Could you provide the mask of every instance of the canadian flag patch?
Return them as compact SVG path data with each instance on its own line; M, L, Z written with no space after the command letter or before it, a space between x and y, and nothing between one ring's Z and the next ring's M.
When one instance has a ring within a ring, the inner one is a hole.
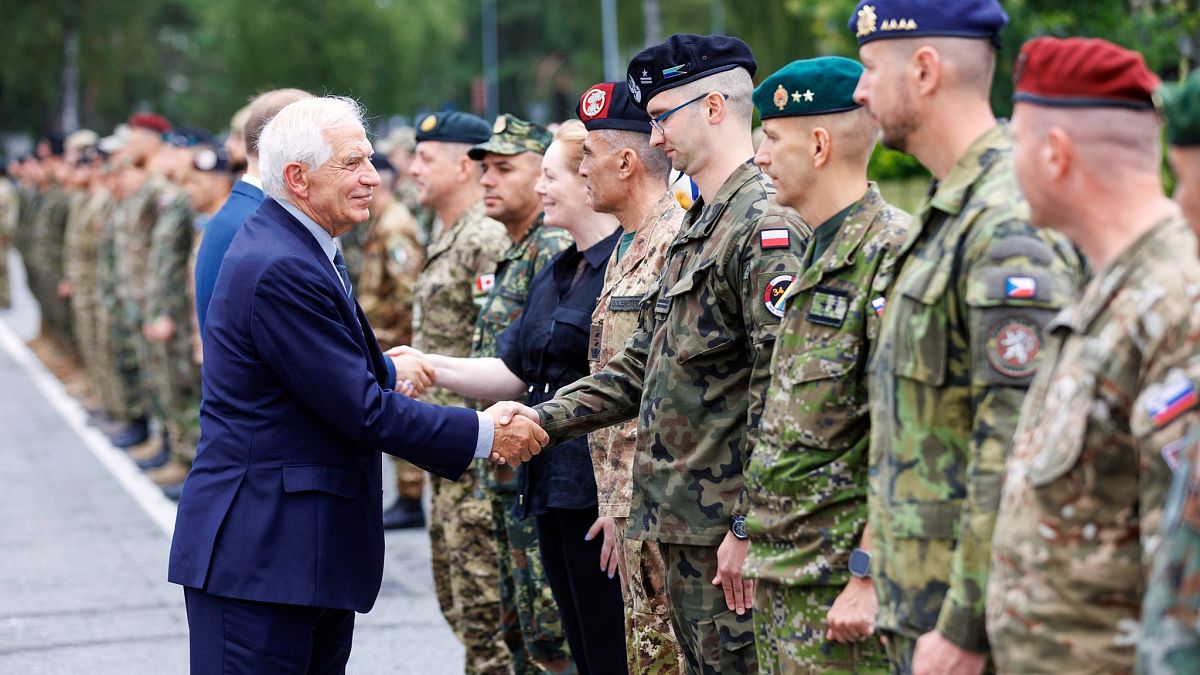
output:
M477 291L482 292L488 292L495 286L495 274L490 273L477 277L475 284Z
M773 229L771 230L765 230L760 233L761 248L766 249L785 248L789 246L790 240L790 234L788 230L784 229Z

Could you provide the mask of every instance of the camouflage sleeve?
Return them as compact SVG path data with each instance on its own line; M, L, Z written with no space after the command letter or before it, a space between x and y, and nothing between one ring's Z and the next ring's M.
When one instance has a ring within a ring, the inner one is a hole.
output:
M758 220L736 254L740 275L729 269L727 273L735 282L750 350L751 372L748 385L747 446L751 451L757 445L760 434L759 427L771 378L771 360L783 310L782 300L788 288L800 274L801 262L811 231L798 217L790 215L772 215ZM731 509L733 515L746 515L750 506L747 492L744 486ZM764 244L764 232L779 242L779 231L787 231L786 246L774 248Z
M955 344L957 336L951 337L950 352L966 350L973 416L968 446L966 495L960 512L958 541L953 554L948 587L936 626L939 633L965 650L986 651L985 608L987 577L991 555L991 537L999 504L1003 473L1026 390L1035 374L1045 326L1074 294L1080 263L1072 248L1057 234L1037 230L1023 219L1011 218L997 224L983 223L975 227L976 238L967 244L958 291L958 311L967 330L965 344Z

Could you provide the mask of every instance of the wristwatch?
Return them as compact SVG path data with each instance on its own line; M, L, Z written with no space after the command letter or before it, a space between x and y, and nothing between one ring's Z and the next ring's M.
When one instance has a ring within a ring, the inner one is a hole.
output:
M855 548L851 553L848 564L848 568L851 574L860 578L869 578L871 574L871 556L869 552L859 548Z
M748 536L745 530L745 516L733 515L731 521L730 530L737 539L742 540L747 540Z

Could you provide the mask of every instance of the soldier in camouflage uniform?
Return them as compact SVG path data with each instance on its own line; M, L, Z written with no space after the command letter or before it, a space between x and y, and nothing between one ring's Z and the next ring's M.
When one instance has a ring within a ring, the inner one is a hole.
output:
M1013 161L1035 225L1067 233L1098 272L1077 298L1049 324L1039 374L1031 386L1013 442L992 543L992 565L987 588L987 627L995 662L1000 672L1128 672L1133 670L1139 614L1152 547L1158 539L1165 493L1189 430L1200 424L1195 380L1200 374L1195 355L1200 344L1200 265L1196 239L1163 189L1159 170L1161 129L1151 99L1158 82L1139 55L1102 40L1038 38L1022 47L1016 85L1013 136L1018 146Z
M871 419L869 505L871 572L879 602L878 628L885 637L892 669L932 672L977 672L986 666L988 645L984 622L984 601L991 539L1004 463L1025 391L1037 367L1043 327L1072 294L1080 270L1076 254L1064 237L1031 226L1012 171L1011 141L990 110L989 97L995 54L992 42L1008 19L995 0L937 3L862 2L849 22L859 41L864 72L855 94L881 126L884 145L913 153L936 178L900 250L894 280L884 300L885 280L877 277L871 302L882 314L880 333L867 371ZM939 67L936 88L916 81L913 73Z
M887 671L886 657L874 631L875 593L868 571L849 564L866 526L869 422L865 363L880 330L872 287L885 284L911 216L885 202L877 187L866 180L866 169L878 132L868 113L851 99L863 67L848 58L828 57L794 62L761 82L754 96L766 136L755 160L774 181L780 204L795 208L806 222L818 224L800 265L805 271L775 301L783 320L772 359L772 377L761 422L760 438L745 473L750 506L745 529L752 542L744 573L755 580L755 628L760 670L765 673Z
M496 337L522 314L533 277L573 241L565 231L544 225L534 187L540 171L541 157L550 142L550 134L540 127L506 114L497 118L489 141L473 148L468 154L483 165L484 211L504 225L510 245L504 253L494 276L479 279L482 303L472 339L471 357L498 357ZM559 612L546 579L539 546L535 520L516 518L517 486L515 467L481 462L477 464L479 492L489 505L492 535L497 549L502 634L512 656L513 671L518 675L531 675L543 670L556 673L575 673L566 643ZM486 402L476 402L477 407L486 407Z
M663 146L676 168L692 176L702 195L685 214L680 233L667 252L663 275L642 302L638 328L625 346L599 373L560 390L554 399L537 407L543 425L554 443L637 417L638 423L628 538L658 542L665 562L672 625L690 673L744 673L756 671L751 582L740 577L748 542L738 533L748 505L742 472L756 439L779 317L770 299L795 279L809 230L794 213L777 205L769 179L746 159L753 155L750 127L755 63L749 47L735 37L676 35L636 56L629 65L627 85L634 99L654 119L650 143Z
M651 127L648 115L634 104L624 82L597 84L583 93L576 112L588 130L580 172L586 181L593 210L615 215L625 231L607 266L603 287L592 317L589 360L592 374L600 371L636 330L641 300L657 280L665 260L666 251L679 232L684 212L666 186L671 164L662 150L649 145ZM599 518L589 534L594 537L602 531L607 545L602 549L601 568L620 573L625 607L625 638L629 673L665 674L681 672L685 667L671 623L662 554L656 542L626 538L632 497L633 462L636 451L636 420L589 433L591 457L598 493Z
M418 156L411 169L419 188L421 201L438 214L440 228L427 249L425 264L413 290L413 346L420 351L458 357L468 357L472 346L469 328L479 314L480 280L492 277L508 239L502 224L484 215L476 165L464 154L470 145L487 137L487 122L467 113L449 113L424 120L418 132ZM470 470L457 482L431 477L430 535L435 586L442 612L467 650L467 673L505 672L509 658L497 621L500 611L496 584L497 568L488 505L475 495L476 483ZM433 390L424 395L430 402L443 405L463 405L462 397L445 390Z
M1156 551L1142 609L1142 631L1137 650L1137 668L1144 673L1200 672L1200 425L1193 424L1188 437L1177 442L1179 462L1164 505L1161 543ZM1162 108L1165 114L1171 164L1177 180L1175 195L1194 231L1200 230L1200 73L1194 73L1181 85L1165 85L1160 89ZM1200 382L1200 378L1193 374L1193 384Z
M64 315L69 310L65 300L58 295L58 283L62 277L63 243L69 213L70 195L66 181L70 168L65 165L59 157L54 157L51 162L53 173L39 203L39 208L33 218L30 253L26 267L31 291L40 305L44 330L59 343L65 345L69 339Z
M64 257L64 279L68 289L76 348L92 383L98 385L100 376L97 371L94 352L97 343L96 328L97 315L98 249L100 231L113 201L111 194L105 185L102 170L98 166L84 169L89 172L84 194L85 198L68 228Z

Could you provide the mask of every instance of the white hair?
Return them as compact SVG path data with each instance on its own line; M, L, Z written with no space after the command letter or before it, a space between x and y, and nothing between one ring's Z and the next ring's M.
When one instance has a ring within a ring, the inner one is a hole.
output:
M258 142L261 178L265 195L280 200L290 201L283 177L285 164L299 162L315 170L330 160L333 150L325 131L352 125L364 128L364 108L353 99L337 96L326 96L300 100L287 105L266 125Z

